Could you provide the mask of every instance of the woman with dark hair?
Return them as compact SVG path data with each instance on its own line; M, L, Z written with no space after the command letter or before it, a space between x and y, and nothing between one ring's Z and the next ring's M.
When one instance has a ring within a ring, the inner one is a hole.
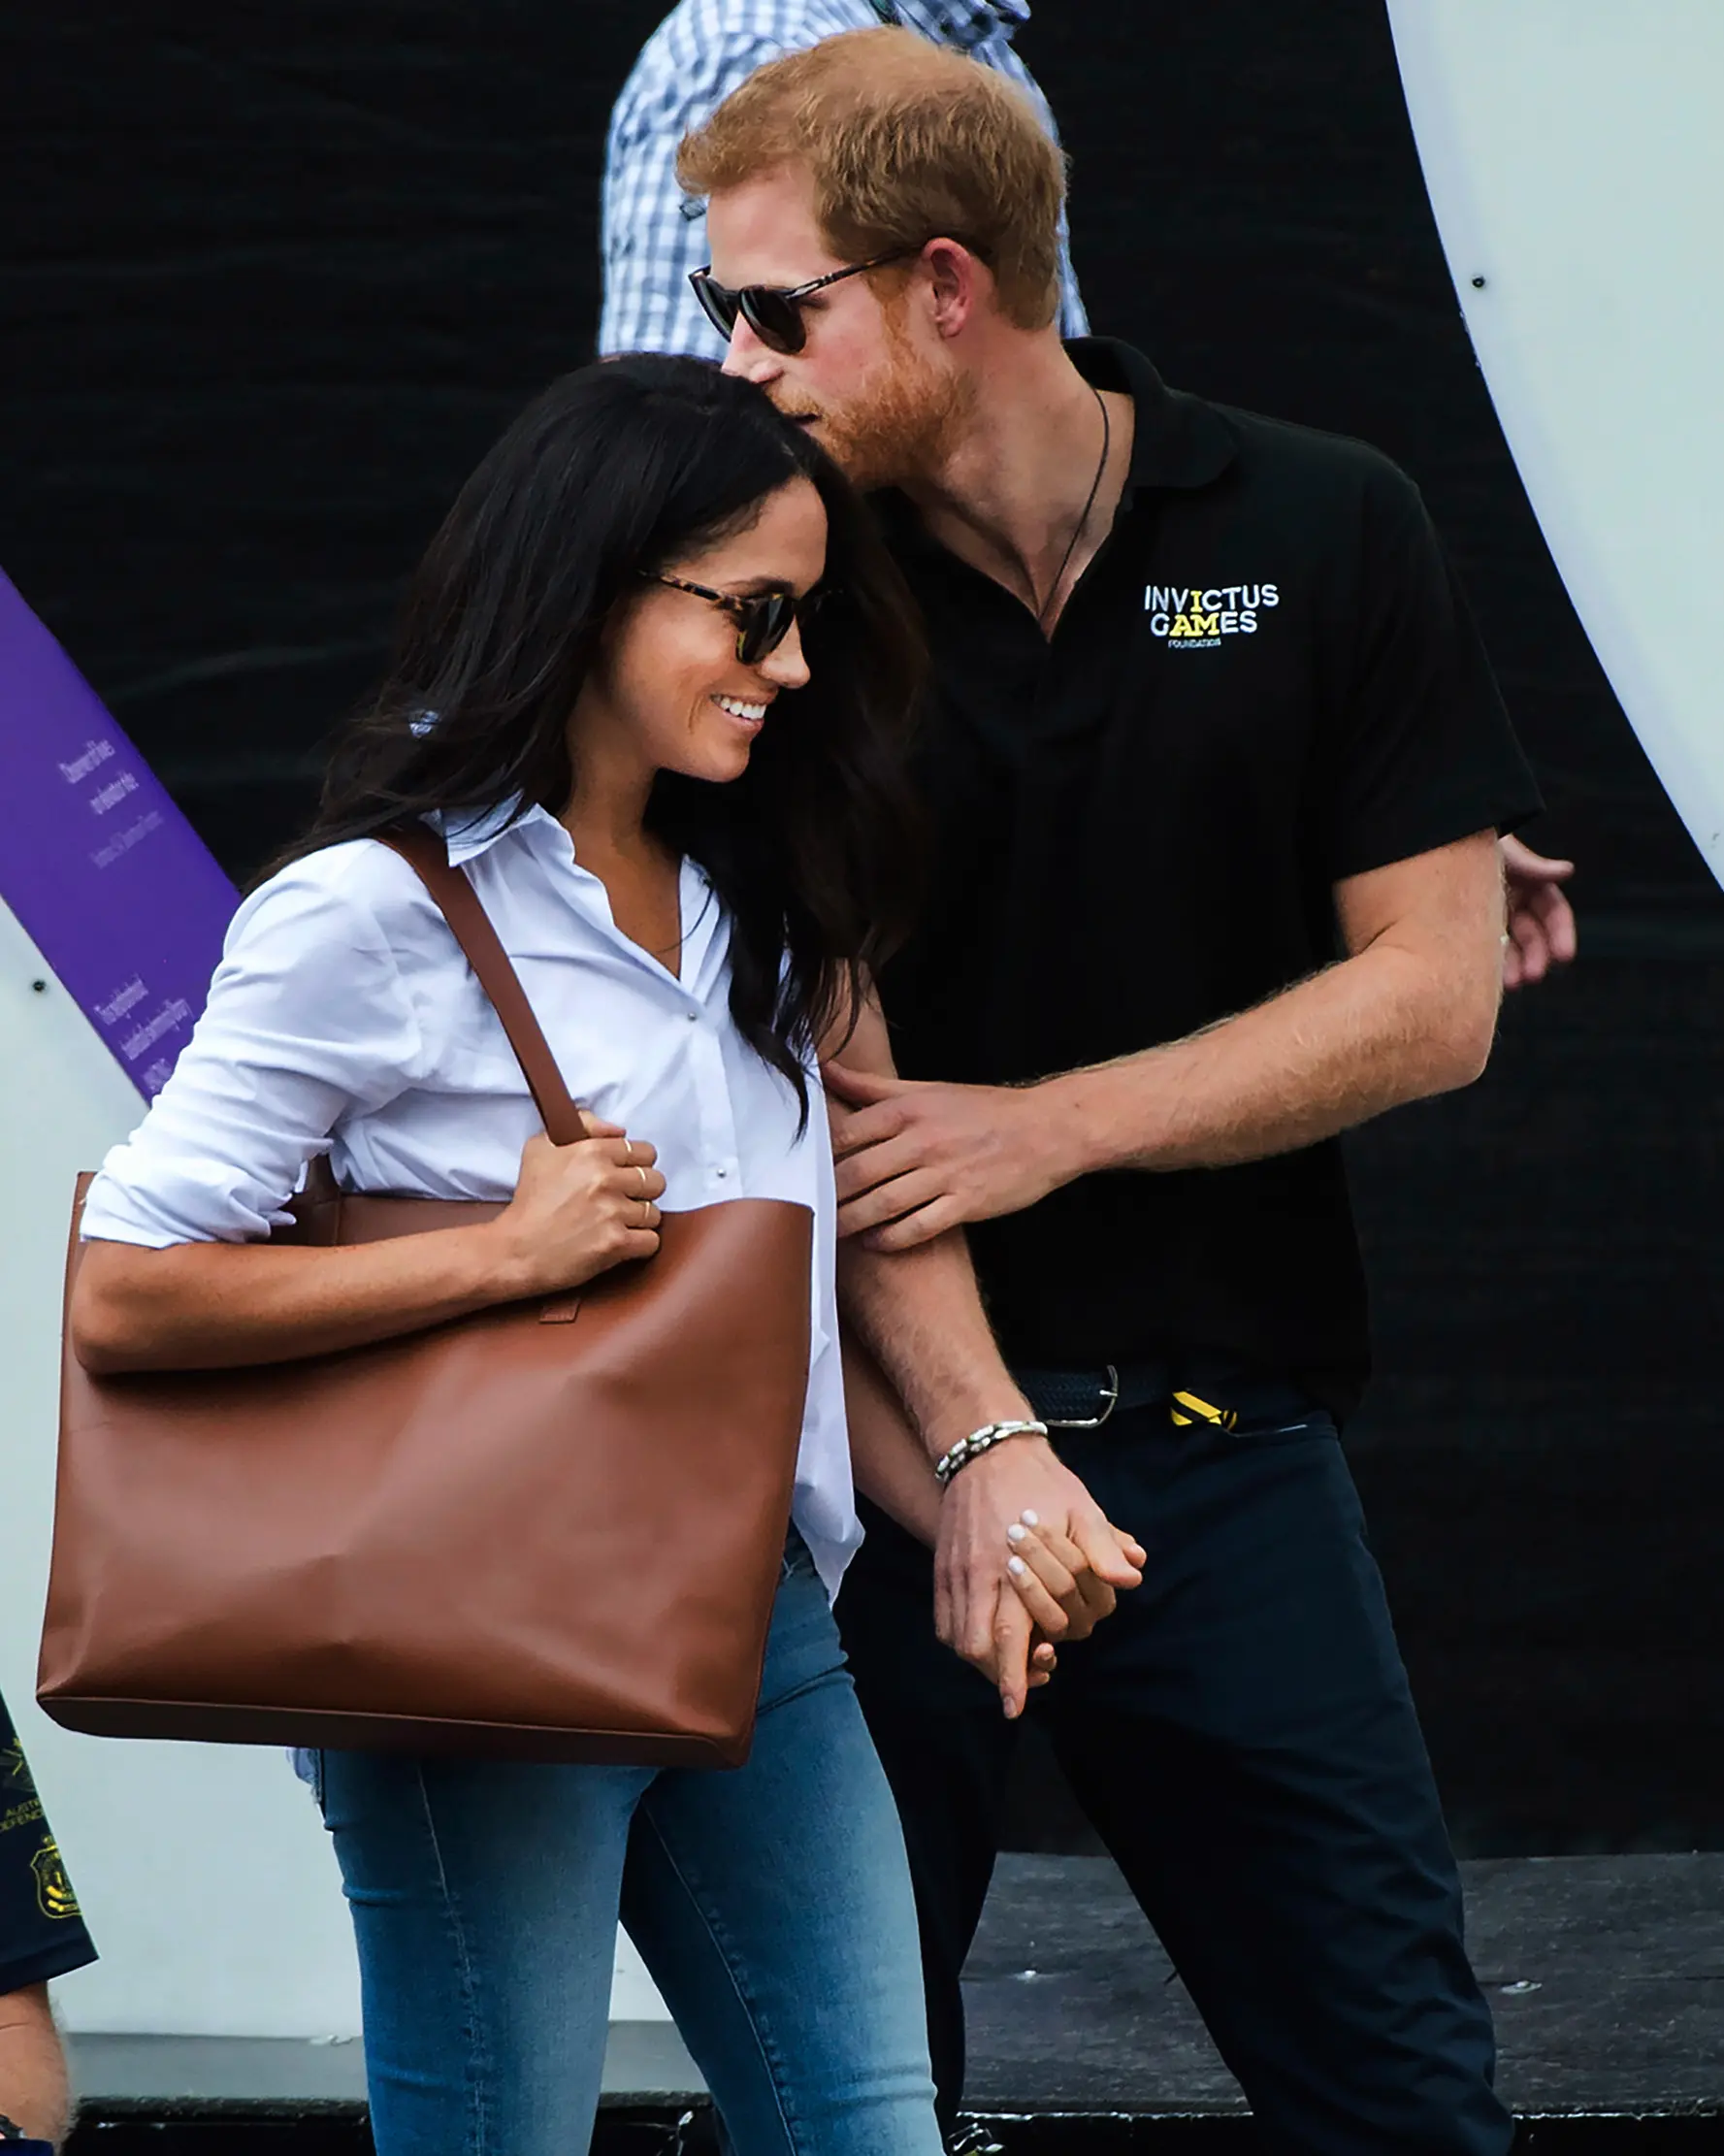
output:
M853 1507L833 1301L833 1179L816 1058L894 935L907 881L898 735L918 676L905 595L836 469L754 388L691 361L635 358L588 369L554 385L516 422L467 484L411 583L397 655L381 694L340 742L313 830L239 910L197 1033L137 1133L111 1155L87 1201L74 1340L101 1370L269 1362L404 1333L518 1296L562 1290L656 1249L659 1212L746 1195L799 1199L815 1213L813 1348L793 1514L749 1764L730 1774L324 1751L309 1762L340 1859L359 1943L374 2139L380 2156L575 2156L594 2125L619 1910L714 2091L738 2156L937 2156L913 1911L897 1820L845 1675L828 1600L860 1535ZM592 1108L587 1140L558 1150L544 1137L501 1027L414 871L374 836L426 819L441 831L501 935L574 1096ZM269 1245L308 1161L324 1151L343 1188L507 1202L491 1223L334 1250Z

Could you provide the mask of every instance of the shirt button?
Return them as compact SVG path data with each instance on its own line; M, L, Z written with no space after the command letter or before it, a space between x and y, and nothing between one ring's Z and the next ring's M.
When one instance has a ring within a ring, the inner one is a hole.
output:
M729 1171L723 1166L717 1168L715 1172L718 1179L726 1179Z
M691 1010L685 1013L688 1023L698 1023L698 1012Z

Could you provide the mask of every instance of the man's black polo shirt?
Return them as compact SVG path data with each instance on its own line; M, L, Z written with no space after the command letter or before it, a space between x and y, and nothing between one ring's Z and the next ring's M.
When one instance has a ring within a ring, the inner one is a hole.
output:
M920 931L881 982L902 1074L990 1084L1031 1079L1170 1042L1272 996L1338 956L1333 884L1491 827L1513 828L1541 805L1478 637L1415 486L1370 447L1173 393L1129 346L1090 339L1070 347L1086 376L1133 396L1137 422L1127 483L1113 530L1047 639L1024 604L931 539L902 497L881 498L888 536L927 618L936 676L919 751L936 834L931 890ZM1252 1164L1214 1170L1094 1174L970 1233L978 1269L1008 1359L1059 1366L1219 1354L1304 1382L1345 1413L1369 1364L1365 1289L1339 1145L1328 1143Z

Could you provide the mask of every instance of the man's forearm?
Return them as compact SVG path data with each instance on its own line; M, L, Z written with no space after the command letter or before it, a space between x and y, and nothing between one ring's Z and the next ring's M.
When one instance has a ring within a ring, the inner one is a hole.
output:
M1110 1168L1169 1169L1230 1165L1294 1150L1337 1134L1393 1107L1470 1083L1483 1067L1494 1024L1494 996L1457 988L1467 1006L1443 1024L1432 1024L1429 966L1420 959L1393 945L1373 947L1191 1038L1045 1081L1031 1090L1047 1127L1068 1132L1069 1176Z
M899 1397L930 1461L984 1422L1026 1416L1031 1412L1007 1371L986 1316L963 1235L956 1230L915 1250L896 1255L876 1253L853 1242L840 1246L838 1286L841 1311Z
M879 1070L829 1070L829 1086L845 1109L837 1134L840 1234L897 1256L931 1243L960 1225L1026 1210L1059 1188L1092 1172L1220 1167L1288 1152L1321 1140L1392 1107L1471 1082L1484 1067L1494 1032L1502 982L1503 884L1495 834L1484 832L1336 884L1336 919L1350 958L1187 1039L1019 1088L899 1080Z
M843 1376L855 1488L930 1550L938 1543L942 1490L922 1439L908 1420L901 1401L853 1326L845 1325L842 1340Z
M70 2102L65 2061L46 1983L0 1995L0 2113L12 2117L26 2135L58 2146L69 2125Z

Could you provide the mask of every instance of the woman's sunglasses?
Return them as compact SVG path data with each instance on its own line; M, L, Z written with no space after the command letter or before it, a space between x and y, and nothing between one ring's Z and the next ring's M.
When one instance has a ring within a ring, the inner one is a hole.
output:
M700 307L722 338L730 342L738 314L767 348L785 355L800 351L806 343L806 327L800 310L803 301L824 288L863 272L921 253L918 247L896 250L787 288L749 284L734 290L714 280L709 266L690 273L690 280Z
M824 590L811 592L799 600L794 593L776 592L748 596L730 595L667 573L641 572L647 579L697 596L729 614L737 623L736 655L741 664L753 666L779 647L795 622L811 620L827 595Z

